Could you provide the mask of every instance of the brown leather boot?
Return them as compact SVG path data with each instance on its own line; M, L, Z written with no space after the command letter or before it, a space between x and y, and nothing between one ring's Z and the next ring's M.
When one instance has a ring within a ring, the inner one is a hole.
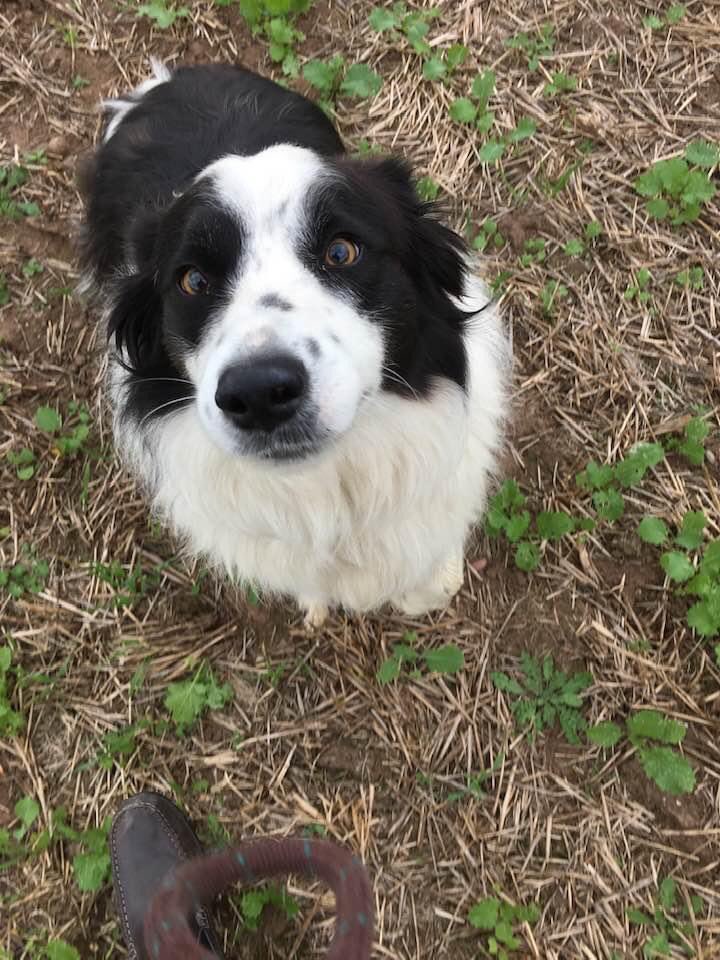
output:
M146 910L168 873L186 860L203 854L203 848L185 816L173 802L156 793L143 792L123 802L115 815L110 835L110 847L115 904L119 914L122 934L129 953L128 960L150 960L144 944L143 929ZM194 918L193 931L199 944L220 960L224 960L218 938L212 929L206 912L200 909Z

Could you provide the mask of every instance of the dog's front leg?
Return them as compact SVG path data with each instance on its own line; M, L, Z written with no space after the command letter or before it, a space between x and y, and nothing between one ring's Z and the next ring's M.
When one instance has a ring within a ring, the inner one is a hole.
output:
M327 605L321 602L308 598L299 597L298 604L305 614L303 623L306 629L311 630L317 629L323 625L329 616L329 609Z
M415 617L420 616L433 610L444 609L461 588L464 580L464 557L463 548L458 548L445 563L438 567L429 581L425 584L393 600L393 605L405 615Z

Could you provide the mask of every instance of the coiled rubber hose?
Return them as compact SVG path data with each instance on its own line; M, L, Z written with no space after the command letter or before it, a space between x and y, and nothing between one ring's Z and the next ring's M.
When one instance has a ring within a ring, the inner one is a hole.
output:
M146 915L144 928L146 951L152 960L215 960L215 955L199 944L190 927L190 919L234 883L252 884L264 879L281 875L296 874L323 880L334 892L336 899L336 925L327 960L369 960L373 936L373 911L372 890L367 871L358 857L329 841L298 838L271 839L267 838L245 843L187 861L169 875L152 901Z

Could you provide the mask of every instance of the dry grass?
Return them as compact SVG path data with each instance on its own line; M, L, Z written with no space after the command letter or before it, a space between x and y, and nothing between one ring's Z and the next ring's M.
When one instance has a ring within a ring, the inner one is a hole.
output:
M720 535L717 440L720 327L717 311L720 216L712 205L695 226L674 230L648 222L630 184L653 160L676 154L694 137L720 140L720 8L709 0L689 0L685 19L670 30L643 30L642 16L663 4L583 0L444 0L432 43L465 42L472 54L449 88L421 81L419 59L402 45L367 30L368 2L329 2L309 18L305 53L367 60L384 74L385 87L374 103L339 104L339 124L350 145L361 139L407 155L440 183L456 225L494 215L512 242L487 261L486 271L512 270L505 301L517 353L516 414L506 468L528 492L534 507L557 505L578 515L587 509L573 476L592 457L613 458L637 440L659 437L696 403L710 407L714 434L704 470L673 458L630 496L626 518L580 545L569 540L549 548L532 578L516 571L503 547L480 540L470 559L490 550L490 567L480 576L470 564L463 595L444 615L411 625L392 616L334 620L315 638L301 630L294 609L250 605L225 587L210 585L174 556L174 546L149 524L146 508L112 457L99 391L100 367L93 321L76 298L57 291L75 283L72 246L80 213L73 172L98 131L97 99L134 83L146 72L148 53L175 60L236 59L268 72L269 64L233 10L187 0L193 17L159 33L110 0L4 0L0 15L0 163L45 146L50 161L33 170L23 198L41 204L40 218L3 226L0 251L12 300L0 310L0 377L8 398L0 408L0 455L27 443L40 456L36 477L24 483L2 462L0 525L11 530L0 543L1 565L14 561L23 543L52 563L47 588L37 596L0 600L0 616L26 674L47 673L50 685L31 680L16 693L27 729L0 745L0 828L14 823L13 805L25 793L39 799L42 822L62 803L77 827L100 823L127 794L146 788L180 791L200 824L213 813L234 837L290 832L316 821L367 859L376 883L379 958L478 957L480 940L464 921L472 902L494 891L543 909L520 955L545 958L641 956L642 934L625 919L628 906L650 906L659 878L672 873L684 897L700 892L707 906L691 940L698 957L720 957L720 676L709 647L684 625L685 604L664 587L655 550L642 545L633 531L641 515L655 511L674 521L689 507L706 511L711 537ZM507 703L489 681L491 670L515 668L520 650L551 651L563 666L593 670L588 719L616 719L641 706L655 706L690 725L685 749L699 773L695 795L677 801L647 783L630 749L572 748L555 733L531 743L514 733ZM64 937L85 957L122 955L109 894L80 895L71 876L72 844L61 844L0 874L0 945L13 957L32 957L48 936ZM157 725L140 732L132 758L108 771L96 765L102 735L143 717L163 719L163 690L201 657L234 686L234 702L183 739ZM526 113L538 122L538 134L497 172L477 163L478 138L448 120L448 100L467 91L477 68L497 71L497 124L506 130ZM381 688L374 675L389 646L412 626L424 644L459 643L467 666L457 678L429 678ZM326 901L296 886L306 922L239 937L234 957L320 957L330 920ZM93 422L91 467L58 458L31 422L37 405L87 403ZM91 573L93 561L167 565L159 585L122 612L111 609L111 591ZM503 40L547 21L554 25L557 54L534 75ZM502 752L506 758L481 799L448 804L444 796ZM593 218L604 223L604 237L582 261L563 256L561 246ZM622 297L639 267L653 271L653 311ZM552 101L541 96L546 69L572 71L579 89ZM520 270L516 254L526 237L545 236L549 256L543 265ZM565 172L586 137L594 146L562 191L552 197L542 185ZM539 292L550 277L570 290L550 319L540 309ZM683 293L671 281L687 265L705 268L705 290ZM20 269L30 256L44 263L44 273L27 279ZM132 696L129 679L145 663L146 683ZM78 33L73 48L62 39L67 25ZM267 670L285 666L274 686ZM77 74L91 85L72 89Z

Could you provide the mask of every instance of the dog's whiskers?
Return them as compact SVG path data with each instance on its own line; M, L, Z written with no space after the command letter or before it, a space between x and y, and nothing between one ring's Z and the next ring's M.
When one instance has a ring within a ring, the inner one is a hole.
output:
M388 412L393 413L392 409L387 401L380 395L367 393L363 395L361 403L373 405L382 413ZM391 416L385 422L386 429L396 431L402 434L402 426L401 422L397 421L395 417Z
M142 379L144 383L155 382L172 382L186 384L193 386L195 386L191 380L183 378L163 377L143 377Z
M142 427L147 420L163 409L176 404L185 403L190 403L195 399L194 396L188 396L173 399L157 406L147 413L140 422L139 426Z
M415 399L419 399L419 393L409 384L407 380L394 370L386 365L382 365L381 370L388 378L402 386L405 386L411 393Z

